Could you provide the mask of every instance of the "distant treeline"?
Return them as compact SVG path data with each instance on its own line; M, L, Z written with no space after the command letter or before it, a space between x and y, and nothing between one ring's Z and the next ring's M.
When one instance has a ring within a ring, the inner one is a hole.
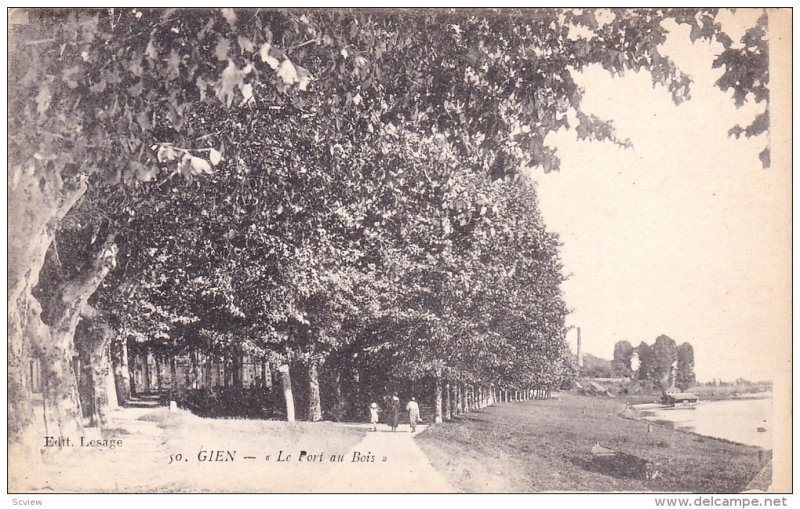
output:
M678 345L675 340L665 335L659 335L652 345L643 341L637 347L633 347L630 342L622 340L616 343L611 361L589 355L584 355L584 364L581 374L590 377L628 377L643 381L651 381L655 387L663 390L675 386L684 391L696 383L694 368L694 353L692 345L687 342Z

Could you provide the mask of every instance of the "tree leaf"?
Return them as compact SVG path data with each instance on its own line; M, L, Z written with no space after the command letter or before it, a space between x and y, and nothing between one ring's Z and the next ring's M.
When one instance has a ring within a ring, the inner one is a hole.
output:
M241 49L250 53L254 51L255 47L254 43L248 38L240 35L237 39L238 44Z
M209 84L202 76L199 76L196 81L196 85L200 96L200 100L204 102L206 95L206 89Z
M106 88L107 84L105 80L100 80L99 82L93 85L89 88L90 91L94 93L99 93L103 92Z
M209 162L199 157L191 156L190 161L191 168L194 175L205 174L213 174L213 170Z
M140 181L145 182L150 182L157 176L158 168L148 166L136 161L130 163L135 171L136 178Z
M219 100L230 107L234 98L236 88L240 88L242 77L242 73L236 66L233 61L229 61L228 65L223 72L221 78L216 87L216 94Z
M176 159L176 154L172 146L168 145L163 145L159 147L157 154L157 160L161 163L172 161Z
M224 61L228 59L228 56L230 48L230 41L224 37L220 37L215 48L214 53L215 57L220 61Z
M51 100L51 94L49 88L45 83L40 89L38 94L36 98L37 107L37 111L40 115L46 112L50 106Z
M231 8L222 8L221 11L223 16L232 28L235 26L237 17L233 9Z
M298 74L298 89L302 91L306 91L308 86L311 82L313 78L309 72L304 68L300 66L296 67Z
M170 55L167 60L167 76L172 79L174 79L180 76L180 58L176 50L172 49L170 52Z
M136 116L136 120L140 127L143 132L150 130L150 120L148 115L146 111L139 111ZM159 149L159 153L161 153L161 149ZM170 149L171 151L171 146Z
M137 82L137 83L127 88L127 92L130 96L135 98L140 96L141 95L143 91L143 87L141 83L142 82Z
M211 162L214 166L218 165L221 161L222 157L221 153L216 150L212 148L209 153L209 158Z
M279 65L279 61L275 57L270 54L271 50L271 45L268 43L264 43L259 50L259 54L263 62L270 66L273 70L277 69Z
M240 86L240 90L243 96L243 98L239 105L240 107L250 103L253 99L253 88L251 84L244 84Z
M141 77L143 73L143 69L141 63L141 57L133 59L128 67L128 69L133 75L137 77Z
M768 145L763 151L759 153L759 158L762 163L762 165L764 169L769 168L771 163L770 158L770 148Z
M184 153L181 159L178 163L178 171L184 178L191 179L192 175L193 175L191 162L192 156L188 153Z
M277 70L277 74L280 79L287 85L293 85L299 81L297 70L290 60L287 57L281 64Z
M154 60L158 58L158 54L153 42L152 37L149 41L145 51L145 56L150 59Z

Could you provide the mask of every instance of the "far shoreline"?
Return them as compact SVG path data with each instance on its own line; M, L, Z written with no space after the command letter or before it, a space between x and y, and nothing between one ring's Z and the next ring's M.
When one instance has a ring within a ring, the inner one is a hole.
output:
M699 433L686 427L675 424L674 426L663 424L661 420L651 420L642 415L632 416L628 415L623 411L618 415L622 418L647 423L653 426L680 433L683 433L706 439L716 440L730 444L739 445L758 448L766 452L771 452L773 450L755 445L706 434ZM649 409L642 409L632 408L636 414L645 414ZM715 400L719 402L724 400Z

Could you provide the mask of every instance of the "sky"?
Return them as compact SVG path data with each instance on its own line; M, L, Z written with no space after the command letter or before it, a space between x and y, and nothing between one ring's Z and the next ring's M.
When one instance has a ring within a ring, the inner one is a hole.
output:
M534 173L544 221L561 236L564 271L570 277L563 287L570 313L566 324L581 327L584 352L611 359L615 342L625 339L635 346L644 341L651 344L661 333L694 346L697 378L702 382L717 378L732 381L740 376L752 380L770 380L776 364L787 361L791 316L791 176L787 166L763 170L757 155L766 144L766 136L746 140L727 137L728 129L738 123L746 125L764 106L749 104L736 110L731 95L712 86L723 70L710 67L721 46L702 42L691 44L687 31L674 26L663 50L694 80L692 99L676 107L663 87L654 88L647 73L631 73L615 78L598 66L575 76L585 93L582 110L614 122L619 138L632 140L633 149L620 148L610 143L577 141L574 131L561 130L547 139L561 158L560 172ZM739 19L725 19L731 35L753 14L740 10ZM576 332L567 335L574 352Z

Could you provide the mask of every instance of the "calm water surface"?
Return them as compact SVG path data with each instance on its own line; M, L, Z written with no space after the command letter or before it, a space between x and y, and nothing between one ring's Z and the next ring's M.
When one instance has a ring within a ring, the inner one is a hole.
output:
M765 397L736 399L732 400L699 402L698 406L691 408L659 409L649 409L643 412L645 419L670 425L677 429L695 432L702 435L725 439L736 442L760 447L772 450L772 418L773 410L771 393ZM757 432L758 427L766 428L766 432Z

